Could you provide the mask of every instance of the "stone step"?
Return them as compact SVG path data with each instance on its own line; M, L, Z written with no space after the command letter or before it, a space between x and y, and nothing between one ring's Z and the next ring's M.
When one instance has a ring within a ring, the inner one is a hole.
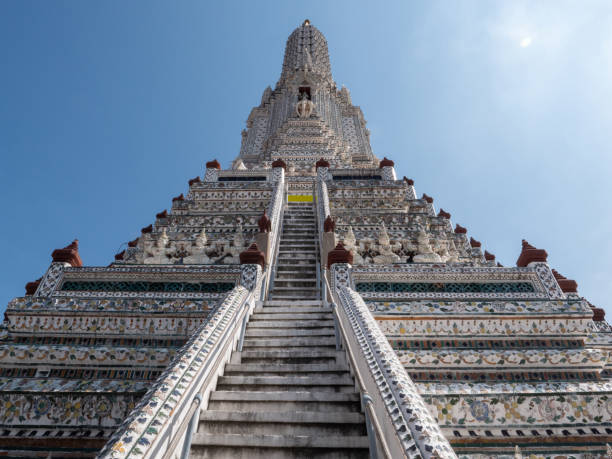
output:
M306 359L313 358L336 358L339 352L334 349L319 349L315 348L306 350L302 349L290 350L280 348L282 349L271 349L243 350L240 354L242 360L247 359L263 359L267 358L274 359L281 359L302 358Z
M288 306L295 307L302 306L306 307L313 306L322 306L322 300L292 300L291 302L271 300L266 300L263 304L264 308L268 306Z
M272 339L274 338L262 339L254 339L254 337L247 337L244 342L244 346L250 349L254 347L264 348L269 347L279 347L283 346L295 348L295 347L326 346L335 346L335 337L314 337L292 338L280 338Z
M283 314L289 313L294 314L319 313L324 313L331 312L331 309L320 306L309 307L305 306L281 305L271 305L267 304L261 309L257 311L260 312L274 314L280 313Z
M297 278L306 277L316 277L316 265L311 262L306 264L301 265L289 264L277 265L276 274L289 275L289 274L293 275Z
M359 404L359 395L356 393L333 393L313 391L305 392L265 391L261 392L245 391L213 391L210 396L210 402L220 402L224 401L241 402L268 402L273 405L279 402L297 402L317 404L318 403L330 403L345 404L349 405L353 403ZM269 411L278 411L270 409Z
M258 363L265 364L330 364L337 363L337 352L335 348L315 349L303 350L305 349L290 349L276 348L278 349L254 350L243 350L240 354L240 362L254 364Z
M316 264L317 258L316 253L302 253L298 254L292 253L280 253L277 259L278 266L288 266L297 264L308 265L312 265Z
M296 276L295 274L283 272L277 272L274 282L275 286L280 280L281 283L277 285L288 284L284 286L300 286L296 283L305 282L309 283L308 287L315 287L318 285L316 284L317 280L316 275L306 275Z
M265 308L261 312L257 312L252 315L249 324L256 324L256 321L265 320L263 321L274 320L298 320L302 321L307 320L311 321L314 320L333 320L333 313L328 311L308 312L292 312L288 313L276 312L267 312Z
M281 252L279 246L279 252L277 260L278 263L294 260L298 257L295 256L298 255L300 260L312 260L311 263L316 261L317 251L285 251Z
M274 282L274 288L282 288L305 289L316 289L317 285L316 277L310 279L306 278L299 280L294 279L290 279L276 278Z
M292 250L298 250L305 251L318 252L317 248L314 244L314 242L308 241L303 241L281 240L279 248L279 252L281 249L285 251Z
M332 424L346 425L351 424L359 424L361 428L365 428L365 419L364 415L360 413L344 412L334 413L306 412L235 412L204 410L200 414L200 421L221 421L226 422L255 423L294 424L311 424L315 425Z
M302 250L311 251L316 249L316 245L314 240L310 240L303 242L287 241L283 241L282 238L279 249L284 250Z
M320 375L326 373L345 374L349 371L347 365L333 364L250 364L242 363L240 364L226 364L224 371L225 375L241 374L245 375L250 373L254 373L258 375L270 374L276 374L280 375L288 373L295 374L307 374Z
M277 263L277 272L282 272L305 273L314 273L316 276L316 263L309 263L300 265L292 264L286 263L288 264L283 264Z
M316 294L308 295L296 296L288 295L281 293L271 293L270 297L275 300L284 301L291 301L298 298L307 299L317 300L320 299L320 295Z
M218 384L223 385L249 385L266 386L270 385L287 387L281 391L289 390L291 386L311 386L316 389L317 386L350 386L354 388L354 384L352 380L348 375L343 376L326 376L322 375L314 377L310 376L297 376L293 375L273 376L250 376L228 375L220 376L218 380Z
M204 458L234 458L238 459L247 458L259 459L298 458L312 458L316 457L329 459L352 458L368 458L368 437L363 435L359 436L295 436L273 435L223 434L214 434L196 433L193 438L191 458L195 459ZM318 450L325 450L320 454ZM330 449L329 453L324 452Z
M283 222L283 233L287 232L291 232L291 230L296 230L300 232L307 231L314 233L316 230L316 225L306 222L300 223L293 221L291 222Z
M293 329L260 328L253 328L247 328L244 336L251 337L290 337L313 336L335 336L334 327L324 327L304 329L295 328Z
M276 294L281 294L286 297L293 298L293 297L298 298L302 296L316 296L317 292L319 289L315 287L303 287L299 288L295 287L289 287L277 286L275 285L271 293Z
M348 436L365 434L364 417L361 413L339 413L297 412L290 413L207 411L201 411L198 433L209 434L260 434L291 436L301 436L305 435L326 436L341 435Z

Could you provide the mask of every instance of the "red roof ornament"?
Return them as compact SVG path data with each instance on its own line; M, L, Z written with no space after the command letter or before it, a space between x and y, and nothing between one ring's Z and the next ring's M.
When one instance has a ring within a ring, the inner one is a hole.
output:
M267 215L265 208L262 217L258 220L259 232L262 233L271 232L271 221Z
M117 261L124 260L125 250L124 250L119 253L115 254L114 259Z
M525 267L529 264L533 262L547 262L547 252L542 249L538 249L529 244L526 240L522 239L522 250L520 255L516 263L517 267Z
M184 201L184 196L182 192L179 196L172 198L172 202L183 201Z
M145 234L149 233L153 233L152 232L153 227L151 223L150 225L141 229L141 233Z
M75 239L71 244L61 249L57 249L52 252L52 258L53 262L58 262L69 263L73 267L80 267L83 265L78 250L78 239Z
M287 167L286 163L281 159L279 158L272 162L272 168L276 168L281 167L286 171Z
M336 225L334 220L332 219L330 215L328 215L325 220L324 223L324 232L328 233L329 232L334 232L335 230Z
M593 313L593 321L597 322L601 322L605 320L605 310L600 308L594 307L593 309L592 307Z
M447 212L446 212L442 209L440 209L438 215L438 217L442 217L446 219L450 219L451 218L451 214Z
M30 282L28 282L25 286L25 295L34 295L39 285L42 280L42 277L34 281Z
M345 249L343 244L339 241L337 245L333 250L331 250L328 254L327 266L329 270L333 264L338 263L344 263L353 264L353 256L351 252Z
M410 179L405 176L403 178L404 182L406 182L409 186L413 186L414 184L414 180L412 179Z
M253 243L248 249L244 251L239 254L240 264L259 264L263 269L265 264L265 257L264 252L260 251L256 243Z
M379 168L388 167L394 167L394 162L385 157L381 160L379 164Z
M421 199L422 199L431 204L434 202L434 199L426 194L424 192Z
M495 259L495 255L490 253L489 252L485 250L484 255L485 260L488 261L494 261Z
M197 183L201 183L201 180L199 176L198 176L194 178L189 180L188 182L189 186L193 186L192 185Z
M210 161L206 163L206 169L215 169L220 170L221 168L221 166L219 162L215 159L212 161Z
M467 229L458 224L457 223L454 232L457 234L467 234Z
M552 269L552 273L555 278L561 289L565 293L577 293L578 283L574 280L568 279L564 276L554 269Z
M156 218L160 219L163 218L167 218L168 216L167 210L165 210L161 212L156 214Z
M320 167L328 168L330 167L330 163L326 160L324 158L320 158L315 165L317 170Z
M480 243L482 242L475 240L472 236L470 239L470 246L473 248L480 248L482 244Z

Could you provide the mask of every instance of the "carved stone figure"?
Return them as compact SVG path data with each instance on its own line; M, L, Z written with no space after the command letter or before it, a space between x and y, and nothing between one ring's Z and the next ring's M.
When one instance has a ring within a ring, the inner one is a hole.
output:
M417 241L418 244L417 253L418 254L413 257L413 261L419 263L437 263L442 261L439 255L434 252L430 244L429 239L426 233L422 227L418 234Z

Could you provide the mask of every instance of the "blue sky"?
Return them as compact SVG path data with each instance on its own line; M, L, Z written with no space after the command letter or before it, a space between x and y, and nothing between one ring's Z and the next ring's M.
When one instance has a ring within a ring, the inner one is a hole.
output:
M238 152L244 121L267 85L274 86L280 74L285 40L306 17L327 36L335 81L350 88L353 102L363 108L376 155L395 159L398 175L413 178L418 192L433 195L437 208L442 207L505 265L515 265L522 238L548 251L550 265L579 283L579 292L612 315L612 241L610 237L612 180L612 1L525 1L331 2L239 2L71 1L5 1L0 2L0 200L3 216L0 231L4 254L0 277L0 311L12 297L22 295L24 284L41 276L49 265L51 251L78 237L85 265L108 265L124 243L138 236L141 228L154 221L155 213L171 206L171 198L187 190L187 179L200 175L205 162L217 157L226 168Z

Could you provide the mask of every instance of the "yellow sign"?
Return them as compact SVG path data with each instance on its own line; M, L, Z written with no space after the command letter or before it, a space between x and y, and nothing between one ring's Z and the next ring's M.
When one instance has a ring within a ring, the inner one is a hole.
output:
M288 195L288 202L313 202L313 196L311 195Z

